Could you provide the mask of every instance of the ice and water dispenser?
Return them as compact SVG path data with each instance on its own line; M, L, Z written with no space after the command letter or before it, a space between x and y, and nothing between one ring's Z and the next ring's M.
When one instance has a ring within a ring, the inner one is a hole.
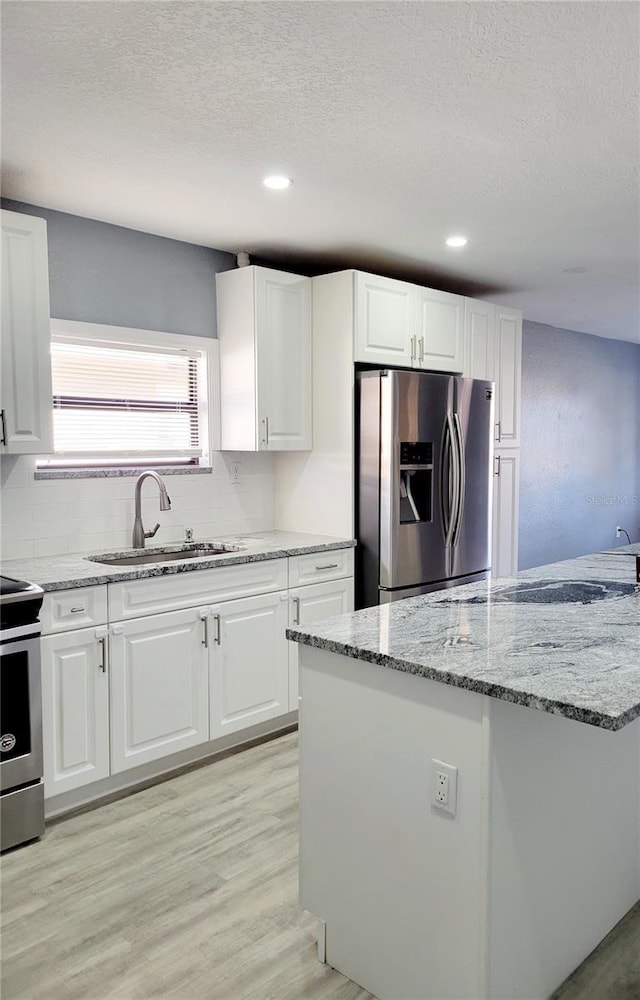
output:
M401 442L399 454L400 524L431 521L433 516L433 442Z

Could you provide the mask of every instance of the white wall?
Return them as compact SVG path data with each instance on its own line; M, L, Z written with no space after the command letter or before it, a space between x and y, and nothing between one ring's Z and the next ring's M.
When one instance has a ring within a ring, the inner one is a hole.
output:
M34 480L35 456L3 456L0 461L1 501L1 554L3 559L58 555L70 552L104 551L130 547L134 510L135 477ZM193 527L195 539L230 534L273 529L275 521L273 456L266 454L214 453L213 474L171 475L165 479L173 510L159 512L157 487L150 480L143 485L143 522L150 530L158 520L162 524L151 545L183 540L185 527ZM239 484L231 483L230 465L233 460L241 463Z

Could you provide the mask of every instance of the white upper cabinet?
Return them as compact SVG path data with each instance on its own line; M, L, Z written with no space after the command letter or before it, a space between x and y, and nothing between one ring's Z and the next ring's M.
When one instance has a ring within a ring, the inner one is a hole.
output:
M496 414L497 426L496 443L502 448L514 448L520 446L521 353L522 331L522 317L520 312L497 306L496 311L496 375L497 393Z
M52 451L52 421L53 413L51 383L49 291L46 222L42 219L3 210L1 214L2 242L2 273L0 449L3 453L24 454L29 453L44 454Z
M493 380L496 384L496 393L494 439L496 447L505 448L519 447L520 439L521 342L522 338L522 317L520 312L477 300L467 299L465 309L465 343L464 374L469 377Z
M354 271L355 290L354 315L355 332L354 343L356 361L384 365L410 366L415 352L415 301L414 286L406 282Z
M394 365L434 371L463 372L464 298L402 281L355 271L354 276L354 355L355 361L383 365Z
M416 286L416 327L415 366L425 370L462 373L464 365L464 321L465 299L461 296L418 286Z
M473 299L465 299L465 343L464 376L485 380L496 380L495 366L496 351L495 320L496 308L493 304Z
M310 450L312 445L311 376L311 279L258 266L250 266L216 274L218 333L220 348L221 450L254 451Z

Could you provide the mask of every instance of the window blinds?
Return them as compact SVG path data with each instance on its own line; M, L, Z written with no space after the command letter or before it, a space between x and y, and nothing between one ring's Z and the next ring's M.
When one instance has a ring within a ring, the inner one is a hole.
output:
M206 398L204 360L200 352L187 349L156 348L133 344L57 339L52 341L52 365L55 465L85 465L126 464L128 460L137 462L196 463L203 454L202 413Z

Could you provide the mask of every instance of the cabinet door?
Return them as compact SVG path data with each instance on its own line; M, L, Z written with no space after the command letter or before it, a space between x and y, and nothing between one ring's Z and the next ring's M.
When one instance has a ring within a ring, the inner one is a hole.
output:
M374 364L407 366L411 365L415 356L415 287L409 283L359 272L355 272L355 360Z
M109 773L108 679L104 645L107 631L106 627L102 629L86 629L43 637L42 645L43 740L45 797L49 798L107 777Z
M197 608L139 619L111 626L109 643L111 676L111 771L117 773L196 745L208 740L208 668L205 625Z
M497 451L494 457L493 533L492 548L492 574L493 578L514 575L518 567L518 502L519 480L519 450Z
M1 211L2 239L1 389L1 413L0 450L5 453L47 453L52 451L52 428L53 410L51 380L49 295L46 224L44 220L7 211Z
M255 268L257 361L258 429L259 450L310 450L312 445L311 417L311 279L263 268Z
M464 297L426 288L416 287L417 318L416 323L417 351L417 366L423 369L459 373L463 372L464 350Z
M309 624L352 611L354 604L354 584L353 577L294 589L289 592L289 627ZM298 678L299 644L289 640L289 710L298 710Z
M287 643L285 632L287 625L287 591L211 606L210 630L213 634L210 664L210 686L211 692L210 719L211 739L235 732L286 713L289 705Z
M520 447L520 406L522 317L521 313L498 306L496 312L496 376L497 392L496 411L497 431L496 442L501 447Z
M466 377L496 381L496 308L493 304L471 299L465 299L465 356L463 373Z

